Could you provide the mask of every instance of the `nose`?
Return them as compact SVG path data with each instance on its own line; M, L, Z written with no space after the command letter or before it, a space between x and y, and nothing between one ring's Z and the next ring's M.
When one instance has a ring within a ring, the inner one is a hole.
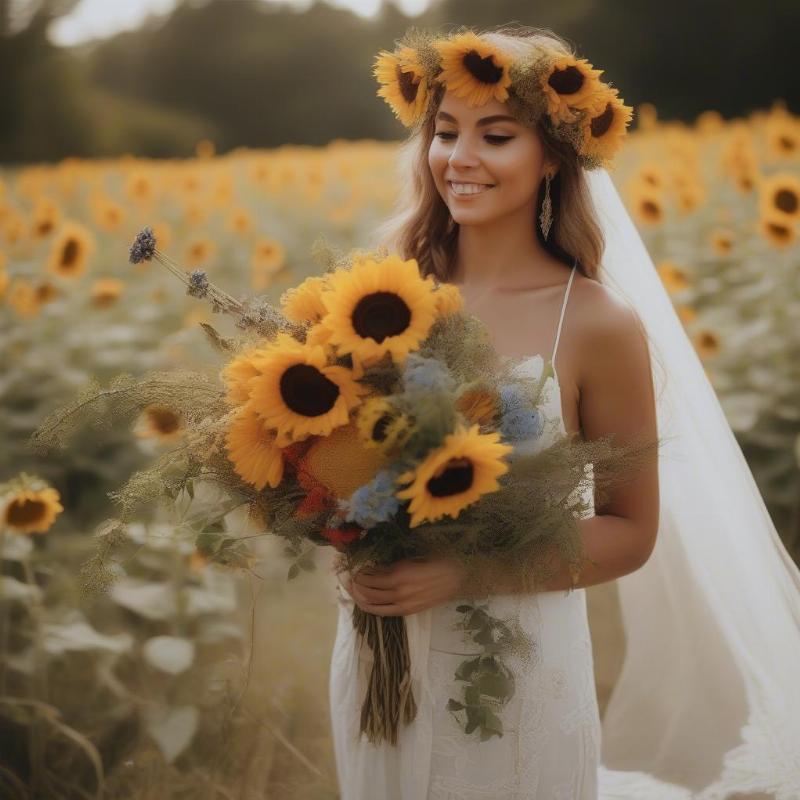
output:
M479 165L479 161L470 142L468 137L462 135L458 137L451 152L448 162L450 166L456 169L474 167Z

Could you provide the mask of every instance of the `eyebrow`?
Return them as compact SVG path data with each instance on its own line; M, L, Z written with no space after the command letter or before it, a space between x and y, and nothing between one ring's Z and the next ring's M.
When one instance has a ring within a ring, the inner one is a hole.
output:
M516 118L506 115L492 115L480 119L477 123L478 126L484 126L496 122L506 121L515 122L519 122ZM443 111L439 111L437 115L437 119L441 119L449 122L456 123L457 121L453 116Z

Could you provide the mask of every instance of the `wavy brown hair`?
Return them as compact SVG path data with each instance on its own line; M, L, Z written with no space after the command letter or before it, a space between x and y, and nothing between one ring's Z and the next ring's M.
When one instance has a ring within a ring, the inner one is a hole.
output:
M406 259L415 258L423 276L431 274L443 281L450 281L454 271L457 252L458 228L437 189L428 162L428 153L435 131L435 114L446 89L437 83L430 99L433 106L424 123L401 147L398 161L401 190L395 211L377 231L378 247L384 247ZM544 240L538 221L545 193L545 180L541 181L537 198L536 211L531 223L535 227L539 241L546 250L570 267L575 263L585 276L599 281L599 266L604 247L603 235L596 218L584 172L571 145L555 138L543 123L537 123L535 129L541 140L546 158L556 165L558 171L550 186L553 212L553 221L548 240ZM478 34L513 57L523 56L543 46L574 56L576 52L566 41L548 29L517 25L503 25Z

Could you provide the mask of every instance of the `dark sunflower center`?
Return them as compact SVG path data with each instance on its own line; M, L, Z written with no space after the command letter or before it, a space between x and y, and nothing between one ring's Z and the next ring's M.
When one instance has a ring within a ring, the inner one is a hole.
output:
M179 423L177 415L169 409L152 409L149 414L155 428L162 433L171 433L178 429Z
M548 83L555 92L560 95L569 95L577 93L582 87L585 79L583 74L576 66L569 66L563 69L555 69L548 80Z
M315 417L327 413L333 408L340 393L339 387L313 366L305 364L294 364L283 372L280 381L280 394L287 407L295 413L309 417Z
M63 247L61 261L61 265L65 267L72 267L77 260L79 253L79 243L74 239L68 239Z
M23 500L15 500L11 502L8 508L6 517L9 525L19 527L41 520L45 514L46 506L42 501L38 500L25 499Z
M590 123L591 135L596 138L602 137L610 128L614 118L613 108L611 104L607 103L605 110L598 116L593 118Z
M780 189L775 195L775 206L782 211L790 214L796 212L798 208L798 198L794 191L787 189Z
M388 428L393 419L393 416L389 414L383 414L377 421L373 427L372 436L373 441L380 442L384 441L386 438Z
M415 102L420 84L414 82L414 74L410 72L404 72L398 65L397 70L397 80L399 88L405 102L410 104Z
M402 298L392 292L376 292L364 296L357 304L352 314L352 324L357 334L363 338L371 338L381 344L387 337L401 334L408 328L411 318L411 311Z
M454 458L449 460L441 471L426 482L426 487L429 493L435 497L445 497L463 493L471 487L474 479L474 465L468 458Z
M473 77L482 82L488 84L496 84L501 80L503 73L503 69L494 64L492 56L481 57L479 53L473 50L471 50L463 56L463 64Z

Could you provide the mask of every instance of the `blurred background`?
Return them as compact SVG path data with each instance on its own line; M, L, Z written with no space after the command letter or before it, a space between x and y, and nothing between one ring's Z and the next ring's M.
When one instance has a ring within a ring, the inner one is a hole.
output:
M650 4L627 0L563 0L557 3L503 0L340 0L334 3L255 0L0 0L0 762L0 798L335 798L337 791L329 729L327 677L337 611L327 550L288 581L289 560L268 536L245 540L256 569L226 568L195 547L198 535L250 536L250 523L209 485L167 504L141 503L124 540L117 540L115 490L182 440L184 422L168 403L140 408L121 402L116 376L186 368L215 376L223 362L199 325L212 323L224 337L236 329L156 263L128 264L128 246L143 225L153 226L160 248L186 269L200 268L235 297L257 293L277 302L286 289L323 270L319 242L334 252L373 246L373 230L394 208L398 186L395 158L405 131L377 94L371 64L409 28L521 23L550 28L571 42L635 108L633 122L612 174L723 406L786 548L800 562L800 117L800 74L792 62L800 9L793 0ZM599 704L604 711L625 654L615 582L588 590ZM63 446L46 452L31 446L32 432L95 385L110 386L107 402L91 420L67 418ZM40 520L11 518L10 504L47 485L59 494L40 496Z

